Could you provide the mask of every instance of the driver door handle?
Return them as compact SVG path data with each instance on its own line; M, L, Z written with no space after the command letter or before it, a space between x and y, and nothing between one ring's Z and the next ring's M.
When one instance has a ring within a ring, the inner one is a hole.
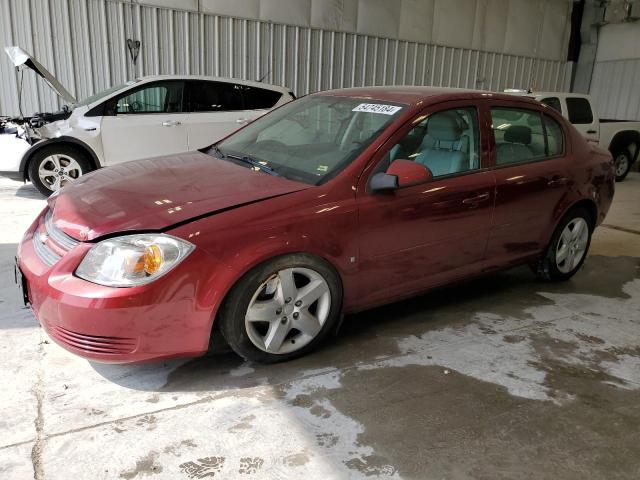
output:
M592 129L590 130L589 130L585 133L590 134L596 134L597 132L597 131Z
M488 192L486 192L476 196L464 199L462 202L465 205L469 206L470 208L474 208L478 207L481 202L488 200L490 196Z
M168 127L178 126L181 125L181 122L176 120L167 120L162 123L163 126Z
M551 180L547 183L549 187L553 187L566 185L567 181L567 178L565 177L554 176Z

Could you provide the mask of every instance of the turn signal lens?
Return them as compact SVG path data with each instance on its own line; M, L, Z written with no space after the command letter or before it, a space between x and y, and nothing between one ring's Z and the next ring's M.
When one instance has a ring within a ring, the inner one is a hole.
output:
M162 252L156 243L148 246L145 252L144 259L144 268L145 272L149 275L153 275L159 271L162 265L163 261L163 257Z
M120 287L126 287L146 284L162 276L178 264L195 248L191 243L168 235L131 235L105 240L95 245L87 254L75 272L77 276L91 282L107 286Z

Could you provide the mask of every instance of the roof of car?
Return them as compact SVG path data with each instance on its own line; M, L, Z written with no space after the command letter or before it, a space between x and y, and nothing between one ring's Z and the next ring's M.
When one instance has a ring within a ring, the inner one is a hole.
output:
M399 103L413 105L426 101L436 101L489 98L507 100L513 101L514 95L478 90L455 88L434 87L424 86L371 86L367 87L350 88L324 91L318 93L322 95L343 96ZM537 103L532 98L522 98L522 100Z
M225 82L233 83L267 89L280 91L281 92L287 93L292 89L282 86L255 81L226 77L205 76L199 75L155 75L153 76L146 76L140 77L136 80L146 82L160 80L201 80Z

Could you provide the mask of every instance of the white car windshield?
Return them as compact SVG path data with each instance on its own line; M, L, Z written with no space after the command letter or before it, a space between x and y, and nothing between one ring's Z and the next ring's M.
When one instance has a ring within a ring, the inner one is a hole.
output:
M209 153L225 158L238 161L273 174L315 185L323 183L334 177L348 165L399 115L405 106L384 102L353 98L322 95L306 97L290 103L257 120L218 144Z

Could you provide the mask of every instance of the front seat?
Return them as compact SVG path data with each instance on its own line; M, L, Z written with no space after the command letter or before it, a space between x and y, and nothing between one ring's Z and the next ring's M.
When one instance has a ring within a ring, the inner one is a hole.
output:
M523 162L534 158L534 154L530 146L532 139L532 135L531 128L521 125L510 125L504 132L504 143L497 144L496 159L498 165Z
M467 154L461 151L462 141L461 142L462 132L460 128L460 123L456 117L455 112L444 112L437 113L430 117L427 124L427 132L422 151L415 161L428 167L432 172L434 176L440 176L460 172L465 170L465 159Z

